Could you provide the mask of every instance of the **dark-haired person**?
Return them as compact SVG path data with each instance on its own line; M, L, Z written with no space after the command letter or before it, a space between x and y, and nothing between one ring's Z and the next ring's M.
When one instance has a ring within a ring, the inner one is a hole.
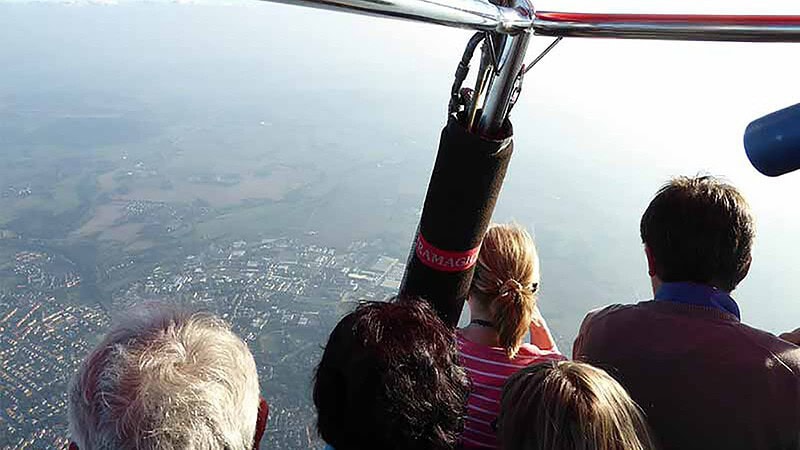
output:
M622 386L603 370L583 363L567 361L534 364L519 371L508 380L503 391L500 415L498 421L498 434L502 450L651 450L655 448L650 437L648 426L640 410Z
M468 379L459 364L454 332L442 322L432 308L424 301L406 299L401 301L364 303L341 320L331 333L315 375L313 397L318 416L317 421L318 432L329 447L338 450L408 449L423 450L443 450L455 448L463 426L463 417L468 388Z
M483 240L469 294L470 324L458 331L458 340L462 363L472 381L462 442L463 448L498 448L492 424L500 410L500 396L505 380L520 369L536 362L565 359L557 350L550 332L538 311L536 294L540 280L539 261L533 239L524 228L512 224L493 224L488 230ZM532 343L522 342L529 331Z
M677 177L657 192L641 219L641 232L655 299L632 305L616 305L588 314L573 347L575 358L603 367L618 379L644 411L660 447L667 449L800 449L800 348L773 335L741 323L739 307L730 294L746 276L750 267L754 228L753 220L748 204L736 188L713 177Z
M69 393L69 426L72 437L71 450L189 450L212 449L247 450L258 448L266 425L268 410L267 403L259 397L259 382L254 359L245 342L233 333L225 322L210 314L188 311L164 305L146 304L129 311L115 324L101 343L83 362L74 378Z

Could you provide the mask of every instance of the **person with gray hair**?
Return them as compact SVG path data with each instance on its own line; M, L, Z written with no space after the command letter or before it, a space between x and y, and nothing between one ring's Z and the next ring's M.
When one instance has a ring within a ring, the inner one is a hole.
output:
M69 426L73 441L69 448L84 450L209 450L213 449L242 450L257 449L265 428L268 411L267 403L260 397L258 376L254 359L245 342L233 333L225 322L211 314L192 312L161 305L147 304L126 314L83 362L73 380L69 392Z

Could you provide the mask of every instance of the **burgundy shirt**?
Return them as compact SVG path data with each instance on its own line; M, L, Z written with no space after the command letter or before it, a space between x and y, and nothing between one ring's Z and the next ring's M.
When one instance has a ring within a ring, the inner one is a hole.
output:
M779 449L800 449L800 348L763 331L744 325L733 315L718 309L665 301L647 301L632 305L613 305L587 315L574 345L573 358L604 368L622 384L643 410L661 450L723 449L732 450Z

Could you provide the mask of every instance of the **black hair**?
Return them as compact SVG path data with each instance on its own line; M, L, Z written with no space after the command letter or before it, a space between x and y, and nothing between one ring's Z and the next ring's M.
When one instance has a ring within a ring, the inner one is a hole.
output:
M755 228L748 204L736 188L711 176L677 177L661 189L650 203L641 220L640 229L642 241L650 250L655 260L655 272L663 282L687 281L713 285L731 292L747 274L751 260L751 251L755 233Z
M456 341L453 330L445 325L426 302L418 300L396 300L389 302L370 302L359 305L356 310L343 318L331 333L315 375L313 397L318 416L317 427L320 436L329 444L338 450L373 449L397 449L442 450L455 448L463 426L464 411L469 387L467 375L460 366Z

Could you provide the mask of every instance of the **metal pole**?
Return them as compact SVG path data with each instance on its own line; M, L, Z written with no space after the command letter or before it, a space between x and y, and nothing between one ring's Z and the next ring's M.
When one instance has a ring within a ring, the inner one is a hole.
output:
M478 133L486 136L495 136L502 127L505 120L506 120L512 94L517 77L521 75L521 70L530 37L530 32L525 32L510 36L506 36L503 45L503 49L499 57L499 65L489 87L480 119L478 123Z
M403 19L454 27L511 35L532 29L536 35L573 37L716 41L760 42L800 42L800 15L696 15L674 14L610 14L554 12L541 11L532 15L527 11L496 5L483 0L263 0L281 3ZM527 2L524 9L531 10Z
M536 12L533 23L533 29L536 35L571 37L598 38L651 39L668 40L759 42L800 42L800 16L693 15L667 14L595 14L552 12Z
M273 2L327 9L363 14L399 18L460 28L509 34L516 33L530 28L532 24L532 15L524 14L514 9L496 5L484 0L443 0L439 1L425 0L267 0Z

